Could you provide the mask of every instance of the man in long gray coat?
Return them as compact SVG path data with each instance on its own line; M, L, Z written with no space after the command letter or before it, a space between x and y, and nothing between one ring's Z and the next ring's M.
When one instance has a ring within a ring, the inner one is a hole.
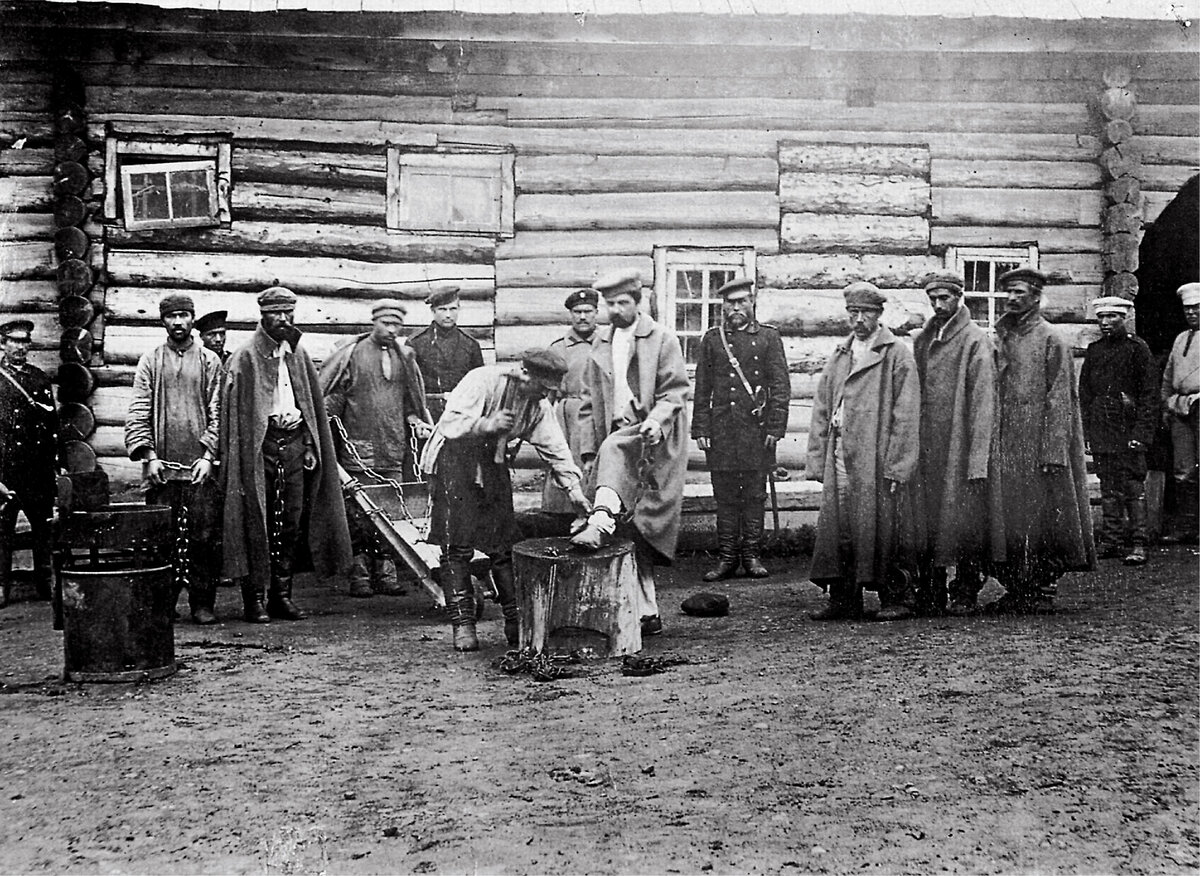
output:
M878 620L898 620L911 616L914 599L912 580L922 537L922 517L914 483L918 468L920 397L918 376L912 353L880 321L886 298L872 283L856 282L843 291L853 333L836 348L822 372L814 402L807 458L807 476L824 484L810 579L829 591L829 606L811 617L817 621L862 617L862 590L877 590L881 605Z
M1041 299L1046 277L1035 269L1024 267L1002 274L997 284L1006 297L1005 312L997 322L998 382L1000 424L998 469L1003 497L1006 557L996 576L1008 592L988 608L990 612L1053 613L1058 579L1064 572L1093 570L1096 562L1084 459L1084 439L1072 352L1041 314Z

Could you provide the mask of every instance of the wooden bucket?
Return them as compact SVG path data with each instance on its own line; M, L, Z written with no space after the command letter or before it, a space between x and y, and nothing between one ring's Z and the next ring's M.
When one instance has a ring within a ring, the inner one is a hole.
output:
M642 647L640 621L638 614L638 578L632 541L618 539L596 552L583 552L573 549L565 537L522 540L513 549L514 570L520 616L520 646L551 655L578 654L595 657L611 657L637 653Z

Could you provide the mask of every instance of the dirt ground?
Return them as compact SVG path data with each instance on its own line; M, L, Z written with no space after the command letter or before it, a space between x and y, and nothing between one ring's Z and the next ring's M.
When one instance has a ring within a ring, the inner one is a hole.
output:
M778 574L764 582L726 582L734 607L726 619L696 619L678 613L679 601L698 589L705 557L688 558L660 577L666 634L647 643L645 653L689 660L652 677L623 677L618 660L575 667L575 677L540 683L493 667L504 646L497 608L488 606L479 654L454 654L449 629L423 595L356 601L308 580L298 593L312 619L257 628L232 619L212 629L178 624L175 641L182 670L168 680L142 685L62 684L62 646L46 604L19 604L0 610L0 704L6 736L0 750L0 870L7 872L168 873L525 873L937 872L1194 873L1200 865L1198 727L1198 581L1196 552L1175 546L1158 550L1146 571L1106 563L1100 573L1064 578L1058 616L1033 618L926 619L892 624L816 624L805 615L824 599L803 577L808 559L774 560ZM221 590L218 613L236 618L237 593Z

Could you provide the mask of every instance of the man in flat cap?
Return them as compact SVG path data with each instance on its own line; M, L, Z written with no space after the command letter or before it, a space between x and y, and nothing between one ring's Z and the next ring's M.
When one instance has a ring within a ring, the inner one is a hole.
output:
M446 399L446 408L422 454L421 467L430 480L431 522L428 541L442 546L440 577L452 625L455 650L478 651L474 591L471 585L469 565L476 549L488 555L504 619L504 634L509 647L517 646L519 628L511 549L516 539L509 463L519 444L526 440L539 454L580 515L588 508L581 482L582 477L551 408L548 396L557 390L568 368L560 353L544 349L527 350L519 364L486 366L471 370Z
M1198 434L1198 412L1200 401L1200 283L1187 283L1177 289L1188 328L1179 334L1174 341L1165 366L1161 386L1161 394L1171 435L1173 455L1173 474L1180 541L1192 545L1197 544L1200 467L1200 438Z
M3 354L0 358L0 604L7 603L11 583L13 539L19 510L23 510L31 528L35 588L38 599L50 599L52 595L51 547L53 542L50 525L56 493L57 420L49 377L40 369L28 363L28 357L34 325L30 320L13 320L0 325Z
M299 555L310 557L317 572L327 577L347 572L351 563L351 549L332 436L315 365L299 343L301 332L294 326L295 294L285 287L272 286L258 296L261 319L250 342L230 356L222 397L222 473L226 503L224 523L225 575L241 580L245 621L265 624L272 618L298 621L306 616L292 601L293 576Z
M722 324L713 327L701 338L696 365L693 414L691 433L706 456L716 507L718 564L703 576L706 582L732 577L742 564L748 577L763 578L770 574L760 560L768 473L774 468L776 444L785 434L789 410L790 384L782 340L777 328L756 321L754 283L748 278L730 280L716 291L722 299Z
M807 461L807 476L824 484L810 579L829 591L829 606L811 616L818 621L861 618L863 589L877 590L881 607L876 619L888 621L911 617L915 596L912 579L923 536L922 515L915 489L919 458L920 388L913 354L880 322L886 298L871 282L854 282L843 291L852 334L835 348L820 377L811 420Z
M457 326L460 311L459 288L455 285L432 291L425 300L432 312L432 323L409 338L409 343L415 355L425 382L428 409L435 423L444 410L446 397L469 371L484 364L480 345Z
M984 330L976 325L963 301L963 280L953 272L938 272L927 277L923 286L934 314L914 339L913 352L921 387L920 468L927 536L918 585L918 611L936 615L946 608L953 615L971 614L976 608L986 562L1003 559L1005 550L998 484L993 472L996 435L995 348ZM948 569L955 566L957 576L947 588Z
M1088 346L1080 371L1078 392L1086 444L1092 454L1101 489L1102 524L1096 547L1099 559L1122 558L1125 565L1144 565L1147 561L1148 532L1145 487L1147 452L1158 423L1160 377L1147 343L1129 331L1126 321L1134 302L1116 295L1094 299L1092 306L1102 337Z
M596 336L599 296L595 289L578 289L566 297L564 305L570 315L571 324L565 335L551 342L550 349L562 355L567 364L567 371L559 388L554 406L555 414L577 464L581 464L583 440L580 415L586 370ZM541 505L544 513L560 515L573 514L574 509L567 496L551 477L546 477Z
M689 436L687 401L690 385L679 338L638 311L642 293L641 277L635 270L605 275L592 286L604 297L610 324L600 331L588 363L580 417L584 420L582 455L595 487L594 508L585 526L571 541L585 549L597 549L615 533L617 521L628 522L634 541L639 579L638 607L643 636L662 633L653 574L654 563L672 563L679 535Z
M194 305L190 295L168 294L159 302L160 318L167 335L164 343L142 355L135 373L132 398L125 420L125 446L130 459L142 462L147 505L169 505L178 536L173 558L175 597L186 587L193 621L202 625L216 624L215 603L220 553L217 549L221 524L221 506L216 476L219 456L220 390L223 369L219 356L196 341L193 331Z
M365 484L416 480L415 461L411 447L417 438L426 439L432 431L421 372L411 349L399 336L407 309L395 299L380 299L371 308L372 329L337 349L321 366L320 377L327 413L339 423L342 434L337 436L338 458L343 468ZM350 576L350 596L369 597L376 593L395 596L403 593L392 557L380 547L371 523L350 503L346 504L355 554Z
M231 354L226 349L227 327L227 311L219 310L207 313L196 319L194 325L195 330L199 333L201 340L205 347L218 355L222 363L226 362Z
M1095 553L1085 471L1083 430L1071 350L1040 313L1045 274L1025 266L1002 274L997 283L1005 298L1005 312L996 322L998 359L999 449L997 464L1003 498L1006 557L996 574L1007 593L987 608L994 613L1053 613L1058 578L1066 572L1095 569Z

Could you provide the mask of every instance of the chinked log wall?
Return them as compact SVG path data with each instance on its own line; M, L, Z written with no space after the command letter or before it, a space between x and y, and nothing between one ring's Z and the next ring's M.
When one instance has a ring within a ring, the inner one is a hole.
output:
M951 246L1039 245L1042 266L1052 274L1047 311L1080 349L1087 341L1086 304L1103 282L1101 132L1095 85L1116 57L1134 71L1144 208L1149 222L1196 167L1197 85L1194 36L1164 22L1039 22L924 19L600 16L585 21L547 16L216 14L127 7L55 9L18 4L2 13L8 36L0 50L7 78L0 118L0 150L3 245L1 310L53 322L50 61L67 44L86 83L91 139L100 143L107 127L158 133L227 132L233 135L233 223L229 229L127 232L109 224L93 256L105 273L95 448L118 479L137 475L123 460L121 429L136 357L161 339L155 302L166 289L192 289L200 309L230 309L235 345L245 339L255 317L254 292L276 279L298 289L309 348L318 358L366 323L367 301L387 291L418 302L429 280L456 281L465 288L463 323L501 360L560 333L564 294L610 268L635 267L652 278L654 246L754 246L763 317L782 326L793 373L793 416L780 458L794 468L802 461L814 378L842 330L840 287L863 278L895 291L900 309L924 314L916 280ZM516 151L516 235L509 239L390 235L385 229L385 147L388 142L425 147L451 142L511 145ZM58 330L38 332L43 360ZM417 303L408 321L422 323L427 312ZM92 157L91 174L103 185L103 169Z

